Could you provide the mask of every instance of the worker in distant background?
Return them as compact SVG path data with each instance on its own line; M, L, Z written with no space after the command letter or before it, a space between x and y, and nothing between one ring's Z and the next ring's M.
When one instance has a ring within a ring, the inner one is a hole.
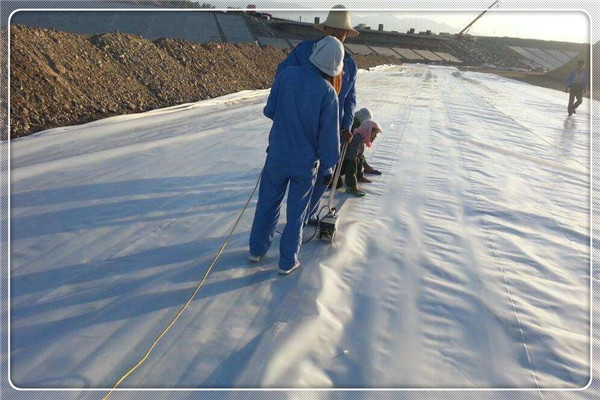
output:
M323 179L338 162L340 155L339 121L338 114L338 93L333 84L334 78L342 73L344 49L342 42L331 36L326 36L316 44L310 55L308 64L286 68L277 75L264 109L264 115L273 120L265 164L261 177L258 201L249 240L250 260L256 262L262 259L272 243L280 213L281 204L289 185L287 200L287 222L281 237L280 248L279 273L287 275L300 267L298 256L302 240L302 233L308 207L317 175Z
M338 96L339 102L339 113L340 135L343 142L349 143L352 138L351 130L356 102L355 84L357 71L357 65L350 55L346 53L343 60L343 73L341 77L341 89ZM322 31L327 35L335 37L342 43L348 38L358 36L359 32L352 27L349 12L341 5L336 5L322 24L315 24L315 28ZM309 58L317 41L304 41L297 45L286 58L277 66L276 77L289 66L305 65L309 62ZM333 169L325 172L320 169L311 199L307 220L312 225L317 223L315 219L319 208L319 201L332 179Z
M570 93L568 107L568 115L570 116L575 113L577 108L582 102L582 96L587 91L589 79L587 71L584 69L586 61L580 60L577 65L577 69L570 73L565 82L565 91ZM577 98L577 102L573 101Z

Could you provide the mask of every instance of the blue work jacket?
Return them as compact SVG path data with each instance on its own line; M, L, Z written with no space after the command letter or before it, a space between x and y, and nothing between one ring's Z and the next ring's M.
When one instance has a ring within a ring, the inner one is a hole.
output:
M298 67L289 67L277 75L264 109L264 115L274 121L269 136L268 157L298 166L310 168L314 167L316 161L320 160L320 171L329 171L338 161L340 154L340 145L338 111L338 98L332 85L327 82L318 68L311 63Z
M574 81L575 80L577 71L575 70L570 73L565 82L565 86L566 88L570 88ZM588 73L584 69L583 74L583 79L582 86L584 90L587 90L588 86Z
M349 54L345 53L344 60L342 82L341 90L338 96L339 102L339 112L340 130L346 129L350 129L352 124L356 105L356 93L355 86L357 71L357 67L355 62ZM284 69L290 66L298 66L310 64L309 58L312 53L314 46L319 40L312 41L304 41L297 45L287 57L278 65L277 69L276 76L280 74Z

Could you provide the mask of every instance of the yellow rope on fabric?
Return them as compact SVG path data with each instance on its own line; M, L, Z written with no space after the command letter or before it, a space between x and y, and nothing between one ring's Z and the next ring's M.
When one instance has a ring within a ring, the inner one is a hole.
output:
M258 178L251 194L227 237L218 251L204 275L189 298L176 315L161 333L157 337L142 358L117 381L112 388L103 398L103 400L108 399L119 385L130 375L145 362L158 343L177 321L191 303L206 280L209 274L227 245L232 236L257 189L262 175L262 172Z

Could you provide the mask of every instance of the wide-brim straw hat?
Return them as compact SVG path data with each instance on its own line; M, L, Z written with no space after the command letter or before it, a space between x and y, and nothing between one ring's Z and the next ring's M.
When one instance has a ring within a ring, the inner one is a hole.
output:
M344 29L348 31L347 36L349 38L358 36L359 32L352 27L350 19L350 15L348 11L344 9L344 7L340 5L334 7L329 13L326 20L322 23L314 25L316 29L323 31L326 26L335 28L339 28Z

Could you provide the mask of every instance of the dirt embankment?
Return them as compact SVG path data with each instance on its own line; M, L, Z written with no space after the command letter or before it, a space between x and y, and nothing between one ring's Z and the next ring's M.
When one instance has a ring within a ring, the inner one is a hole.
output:
M19 137L50 128L83 123L110 116L143 111L211 98L247 89L263 89L271 86L277 65L288 52L270 46L262 47L252 44L200 43L171 39L148 40L138 36L116 32L92 36L15 25L11 27L11 138ZM373 55L355 57L358 66L365 69L382 64L399 63L395 58Z
M244 89L258 89L270 87L277 63L285 57L285 52L271 47L261 48L255 45L210 44L202 45L197 43L166 39L153 42L138 36L119 33L110 33L92 36L67 33L53 30L12 26L11 31L11 137L18 137L53 127L82 123L109 116L149 110L209 98Z
M5 27L0 30L0 138L4 139L8 136L7 132L8 128L8 67L7 57L8 53L7 48L8 29Z

